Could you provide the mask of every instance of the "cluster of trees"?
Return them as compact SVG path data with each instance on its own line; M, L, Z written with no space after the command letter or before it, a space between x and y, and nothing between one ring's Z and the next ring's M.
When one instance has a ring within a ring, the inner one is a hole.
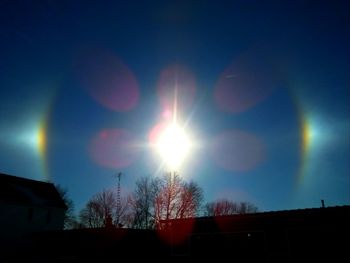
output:
M210 202L205 205L204 214L206 216L216 216L229 215L238 214L255 213L259 210L258 209L254 204L247 202L242 202L238 203L227 199L221 199L214 202Z
M214 201L203 205L204 198L202 189L195 181L187 182L177 174L168 174L161 177L143 177L137 180L134 191L130 195L119 200L114 190L105 190L93 196L79 213L79 221L72 214L69 209L65 226L67 228L74 228L87 227L91 228L109 226L124 227L140 229L152 229L157 228L162 220L186 218L200 216L214 216L257 212L257 207L251 203L245 202L239 203L225 199Z

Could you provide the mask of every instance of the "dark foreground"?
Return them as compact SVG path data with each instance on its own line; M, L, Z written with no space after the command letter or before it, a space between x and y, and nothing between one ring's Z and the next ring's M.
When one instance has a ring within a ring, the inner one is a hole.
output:
M9 242L2 242L0 252L0 263L5 262L118 262L123 261L132 262L138 260L146 262L206 262L210 261L223 262L347 262L349 245L350 229L350 206L285 211L251 214L166 221L162 222L162 231L122 229L85 229L36 233L28 234L21 239Z

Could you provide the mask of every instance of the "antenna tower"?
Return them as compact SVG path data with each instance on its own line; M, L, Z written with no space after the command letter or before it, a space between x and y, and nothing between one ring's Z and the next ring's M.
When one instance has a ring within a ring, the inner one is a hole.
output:
M121 206L121 200L120 195L121 191L120 186L120 182L122 173L120 171L117 176L118 181L117 188L117 205L116 209L117 215L116 214L117 218L116 223L117 227L119 227L120 214Z

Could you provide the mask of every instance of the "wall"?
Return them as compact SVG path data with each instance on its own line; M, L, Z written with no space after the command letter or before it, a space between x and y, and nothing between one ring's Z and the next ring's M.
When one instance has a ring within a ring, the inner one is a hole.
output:
M59 230L63 229L64 219L64 209L60 208L53 207L22 205L0 203L0 241L16 239L27 233L39 231L54 230Z

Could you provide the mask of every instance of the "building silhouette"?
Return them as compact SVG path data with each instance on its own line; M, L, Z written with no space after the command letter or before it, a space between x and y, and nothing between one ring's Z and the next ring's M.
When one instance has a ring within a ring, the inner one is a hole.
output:
M56 188L52 183L42 182L0 173L0 242L3 244L11 244L11 242L18 242L26 234L34 232L59 230L63 230L65 212L67 208Z

